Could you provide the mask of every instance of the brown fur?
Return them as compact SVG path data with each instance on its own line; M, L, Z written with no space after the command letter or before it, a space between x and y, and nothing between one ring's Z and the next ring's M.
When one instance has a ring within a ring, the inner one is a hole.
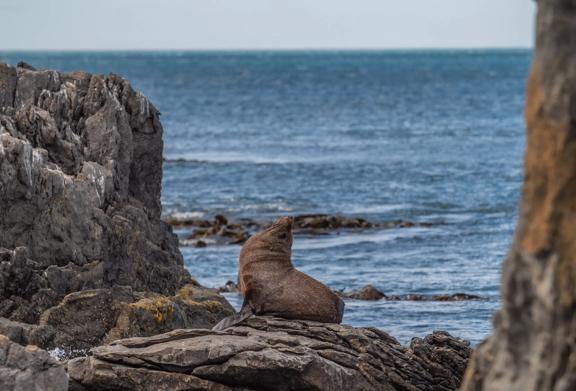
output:
M244 297L244 307L249 306L256 315L274 315L289 319L311 320L328 323L341 323L343 314L344 302L327 287L318 281L295 269L291 262L292 230L293 220L289 217L282 217L265 230L251 237L243 246L240 254L239 277L240 289Z

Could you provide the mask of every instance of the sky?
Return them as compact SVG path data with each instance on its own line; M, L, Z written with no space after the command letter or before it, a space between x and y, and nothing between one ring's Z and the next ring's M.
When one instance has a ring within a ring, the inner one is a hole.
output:
M0 0L0 50L134 50L159 49L163 50L324 49L372 49L532 47L535 5L534 0Z

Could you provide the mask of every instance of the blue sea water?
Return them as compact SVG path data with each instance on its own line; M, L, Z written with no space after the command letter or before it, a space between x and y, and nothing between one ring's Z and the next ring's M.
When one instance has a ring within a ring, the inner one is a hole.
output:
M380 327L403 342L441 328L476 343L491 333L491 316L499 305L500 266L510 243L516 219L519 190L521 184L524 137L523 108L524 88L531 52L518 50L494 51L288 52L210 52L0 53L0 62L26 61L37 67L119 74L127 78L160 109L165 130L165 158L162 200L165 215L184 213L207 218L220 213L232 218L248 217L262 220L290 214L323 213L359 216L375 222L399 219L437 223L431 228L405 228L295 238L293 260L298 268L336 289L354 289L370 283L388 294L437 294L463 292L484 296L488 300L463 302L346 302L345 324ZM182 247L187 269L203 284L216 287L236 278L238 246L198 248ZM226 294L234 305L241 303L238 295Z

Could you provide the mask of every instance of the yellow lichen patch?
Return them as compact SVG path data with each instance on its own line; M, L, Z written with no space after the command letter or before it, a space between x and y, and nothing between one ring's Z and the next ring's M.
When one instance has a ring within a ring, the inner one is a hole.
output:
M164 323L173 316L174 310L174 304L169 298L162 296L155 296L155 297L143 299L131 305L131 306L148 311L152 314L154 319L156 323Z

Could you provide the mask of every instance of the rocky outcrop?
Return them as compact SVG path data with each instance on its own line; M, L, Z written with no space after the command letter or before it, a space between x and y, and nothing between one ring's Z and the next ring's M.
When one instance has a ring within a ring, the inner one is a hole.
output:
M146 299L171 301L181 288L191 281L178 248L178 239L161 219L160 191L162 172L162 128L157 110L142 94L133 90L127 81L115 75L102 76L79 72L67 74L52 71L36 70L23 63L16 68L0 63L0 316L14 321L53 327L57 332L69 324L68 336L84 341L100 341L107 328L116 324L117 308ZM85 336L86 330L74 329L84 321L97 335ZM196 310L183 308L185 301L180 300L177 306L184 312Z
M512 247L504 264L502 282L502 307L494 319L494 334L480 346L468 370L463 390L520 390L524 391L576 389L576 240L576 220L573 215L576 208L576 124L576 16L574 1L560 0L539 0L538 7L536 46L531 73L528 84L526 109L527 135L524 182L519 220Z
M267 317L255 317L222 332L207 330L179 330L153 337L119 340L109 345L93 348L91 356L71 360L68 365L69 374L76 387L88 390L286 390L456 390L459 385L471 350L467 343L442 332L437 332L422 339L414 338L408 347L403 347L393 338L380 330L304 321L291 321Z
M40 349L35 346L22 346L12 341L4 335L0 335L0 390L5 391L68 391L68 377L64 367L58 363L45 351Z
M213 220L191 218L184 216L170 216L165 219L166 223L172 226L190 231L180 237L180 244L186 246L205 247L209 245L220 245L243 244L256 231L263 229L272 223L243 218L232 222L224 216L216 215ZM419 223L403 220L397 220L385 222L370 222L362 218L356 217L334 216L322 214L314 214L312 215L300 215L294 216L294 223L293 234L298 235L325 235L335 231L342 231L355 232L370 229L410 228L419 227L429 228L434 224L423 222Z

